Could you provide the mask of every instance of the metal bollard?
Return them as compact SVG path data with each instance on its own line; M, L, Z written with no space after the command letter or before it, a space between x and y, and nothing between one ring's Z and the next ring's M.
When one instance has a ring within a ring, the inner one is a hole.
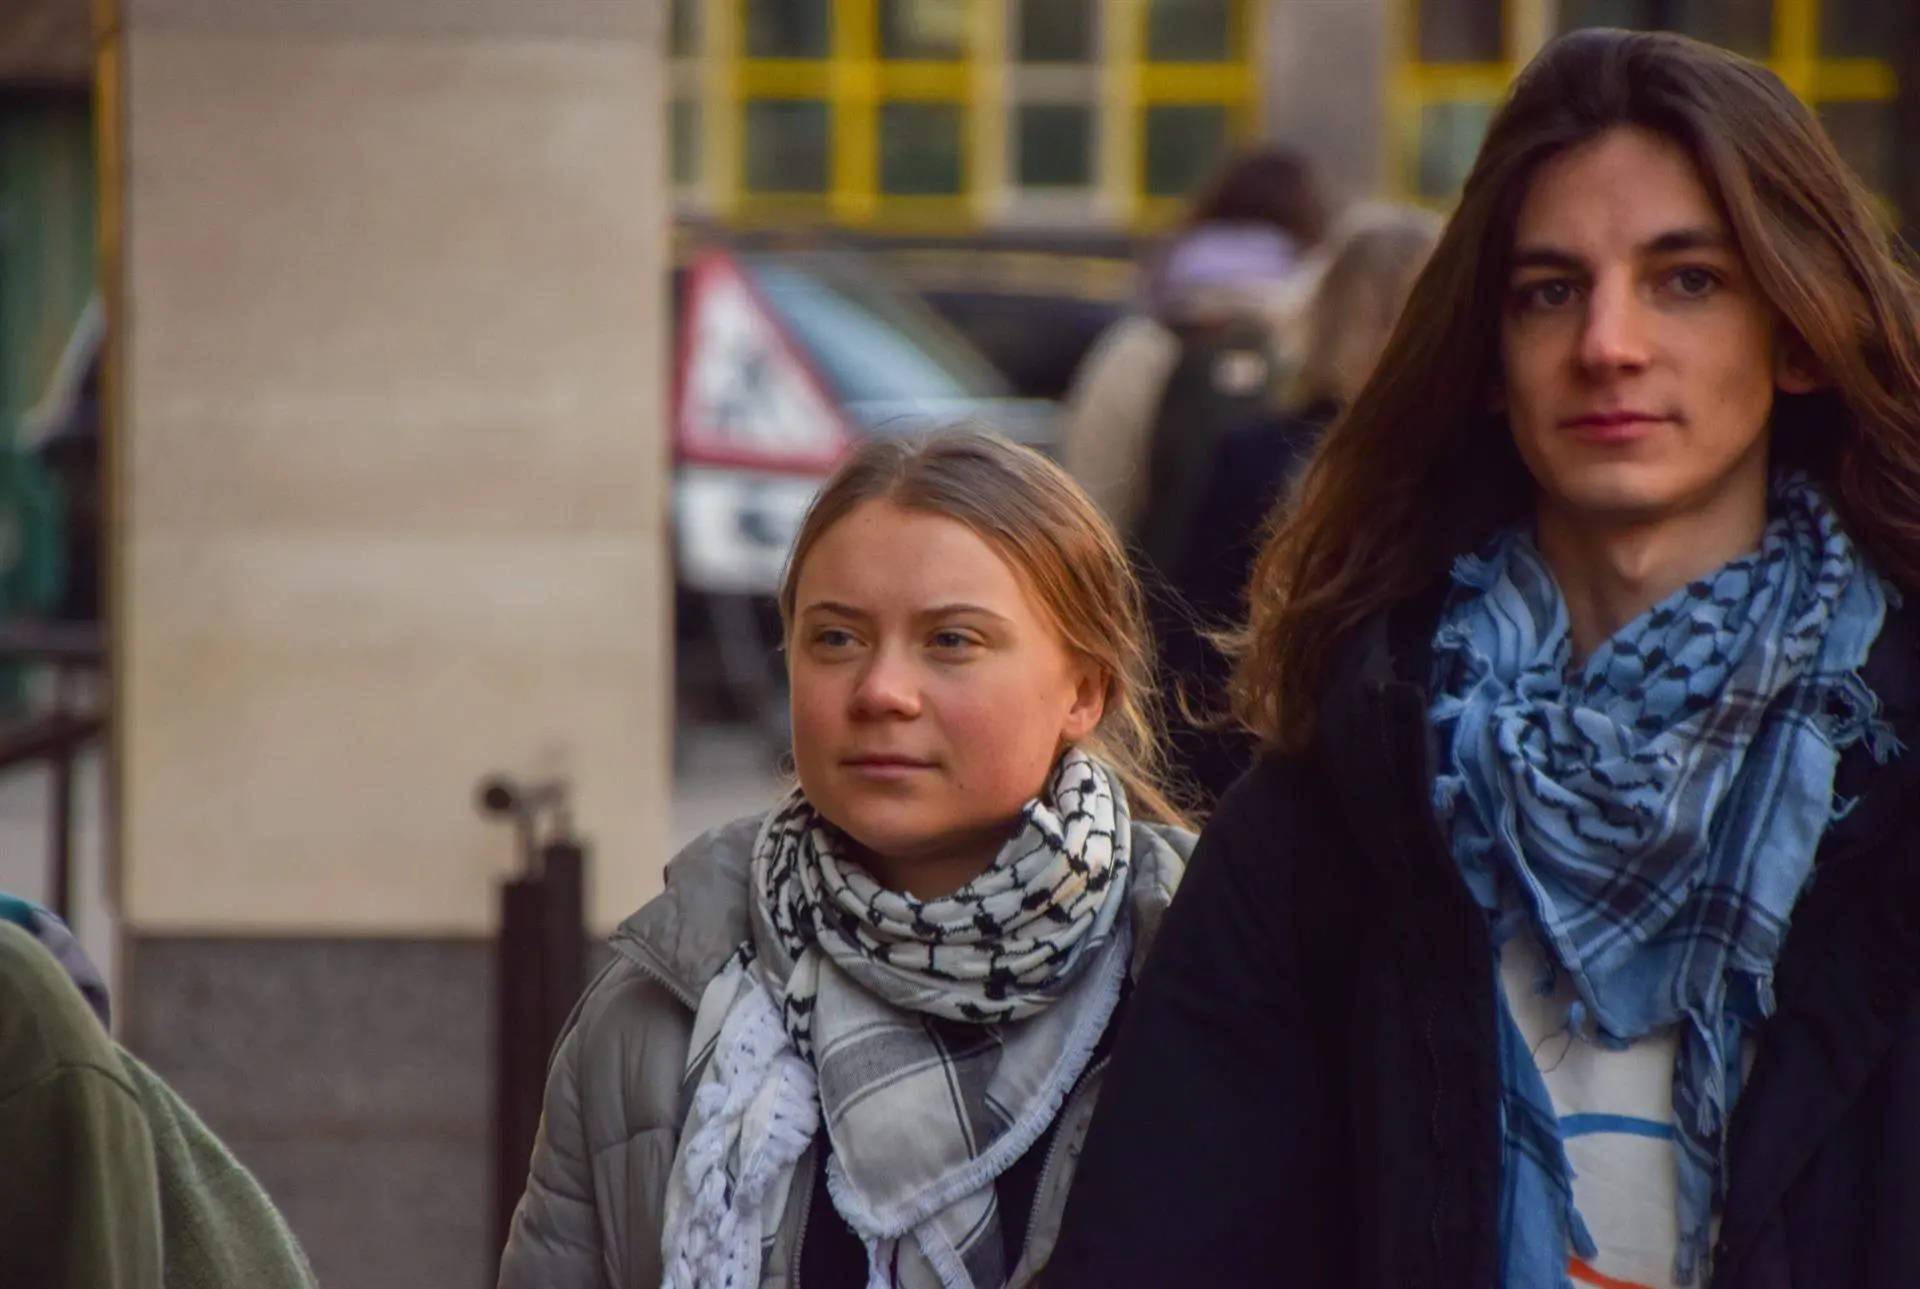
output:
M496 947L496 1058L492 1228L496 1267L509 1235L513 1213L523 1190L540 1120L546 1074L552 1050L586 983L585 848L572 832L564 782L524 785L496 776L482 783L478 801L483 814L513 822L519 845L521 873L500 886L500 926Z

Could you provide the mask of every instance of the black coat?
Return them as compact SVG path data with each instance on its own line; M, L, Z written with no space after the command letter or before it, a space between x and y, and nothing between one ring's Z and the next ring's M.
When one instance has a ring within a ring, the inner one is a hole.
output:
M1307 754L1266 758L1228 794L1200 841L1122 1028L1046 1289L1117 1289L1205 1284L1471 1289L1498 1283L1501 1152L1496 983L1486 922L1447 852L1430 805L1434 755L1424 686L1436 602L1368 630L1328 698L1318 738ZM1890 617L1865 672L1908 751L1881 767L1856 746L1842 761L1836 791L1859 802L1822 841L1814 879L1796 907L1776 975L1778 1010L1759 1032L1756 1062L1730 1123L1730 1188L1714 1258L1713 1289L1887 1289L1920 1286L1920 659L1920 610Z
M1229 433L1216 451L1191 525L1163 589L1149 581L1153 624L1167 690L1185 695L1187 711L1204 718L1226 712L1229 661L1205 634L1246 620L1248 585L1270 513L1338 410L1323 400L1302 410ZM1175 721L1168 742L1175 769L1201 792L1203 803L1210 806L1252 765L1258 751L1254 741L1235 727Z

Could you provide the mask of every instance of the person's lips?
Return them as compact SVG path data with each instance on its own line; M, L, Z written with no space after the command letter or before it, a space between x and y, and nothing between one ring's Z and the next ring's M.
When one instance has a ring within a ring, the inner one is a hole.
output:
M880 780L899 780L929 771L936 767L936 763L930 759L891 754L860 754L842 758L841 766L858 777Z
M1591 413L1566 419L1561 422L1562 427L1584 441L1603 444L1627 443L1643 437L1672 418L1638 411L1624 410Z

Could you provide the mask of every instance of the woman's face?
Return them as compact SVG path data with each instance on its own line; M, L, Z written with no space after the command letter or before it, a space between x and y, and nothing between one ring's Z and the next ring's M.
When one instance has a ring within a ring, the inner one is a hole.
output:
M864 849L863 860L882 884L926 899L952 893L985 870L1006 840L1025 803L1039 793L1062 750L1093 732L1102 715L1105 684L1098 667L1067 649L1051 616L1035 602L1023 580L987 541L957 521L875 500L848 512L819 538L799 571L788 659L795 758L801 787L814 807Z

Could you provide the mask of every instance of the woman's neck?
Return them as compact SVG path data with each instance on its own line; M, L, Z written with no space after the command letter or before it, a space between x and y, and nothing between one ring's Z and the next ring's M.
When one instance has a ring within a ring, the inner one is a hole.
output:
M989 870L1013 832L1012 827L972 832L931 840L906 854L883 854L856 841L858 860L882 887L924 901L949 897Z

